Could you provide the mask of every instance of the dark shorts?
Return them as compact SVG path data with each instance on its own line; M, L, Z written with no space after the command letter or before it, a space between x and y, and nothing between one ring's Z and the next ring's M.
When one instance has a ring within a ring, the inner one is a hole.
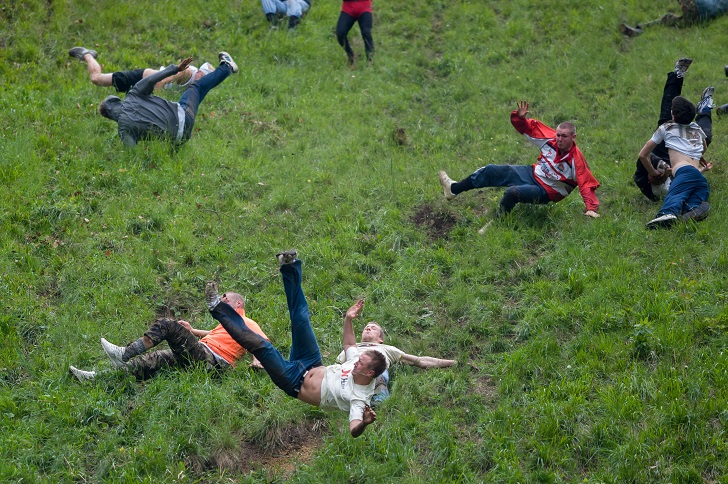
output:
M112 75L112 84L116 91L126 93L138 82L143 78L144 69L134 69L136 70L114 72Z

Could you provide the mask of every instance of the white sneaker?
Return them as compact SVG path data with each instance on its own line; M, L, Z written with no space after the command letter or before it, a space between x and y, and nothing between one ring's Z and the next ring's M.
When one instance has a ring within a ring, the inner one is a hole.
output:
M669 227L673 225L677 219L677 216L673 214L665 214L654 219L648 222L645 226L649 229L661 228L661 227L665 228Z
M492 222L492 220L488 222L482 227L478 230L478 234L480 235L484 235L487 231L490 226L491 226Z
M93 380L96 375L96 371L87 371L81 370L73 366L69 366L69 370L71 374L72 374L80 381Z
M220 62L220 63L224 63L228 65L233 73L237 73L238 71L238 67L237 65L232 58L229 53L223 51L218 54L218 58Z
M456 182L450 178L445 171L439 171L438 174L440 183L443 189L444 195L446 199L450 200L455 198L455 194L452 193L451 188L452 184Z
M113 367L118 369L127 367L127 363L123 361L123 356L125 348L117 346L109 342L105 339L101 337L101 343L103 348L107 355L110 359Z
M674 72L678 78L683 78L686 72L693 61L691 58L681 58L676 61L675 66Z

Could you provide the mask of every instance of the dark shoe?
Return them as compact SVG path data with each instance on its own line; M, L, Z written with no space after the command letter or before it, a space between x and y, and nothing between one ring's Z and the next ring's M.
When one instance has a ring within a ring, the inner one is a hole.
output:
M290 250L284 251L280 253L276 254L276 257L280 266L281 266L293 263L297 256L297 252L294 248Z
M68 51L69 56L77 58L80 62L85 62L84 58L86 54L90 54L95 60L97 57L97 51L87 49L83 47L74 47Z
M721 115L723 115L728 114L728 104L725 104L715 109L716 114Z
M677 216L673 214L665 214L655 218L647 223L646 226L649 229L664 228L668 228L672 226L677 220Z
M296 27L300 22L300 18L296 16L290 16L289 19L288 30L292 30L296 28Z
M215 308L221 301L218 294L218 289L217 284L213 281L206 283L205 292L205 298L208 309L210 311L214 310Z
M218 54L218 58L220 62L220 63L224 63L228 65L233 73L237 73L238 71L238 67L237 65L232 58L229 53L223 51Z
M632 27L624 23L621 23L619 27L620 32L626 36L629 37L635 37L643 33L643 30L638 27L639 26L633 27Z
M725 66L724 67L724 71L727 78L728 76L728 65L727 65Z
M347 55L348 64L351 70L352 68L352 70L356 69L356 57L355 53L350 54L352 55Z
M703 220L707 218L709 214L710 208L710 204L707 202L702 202L699 206L680 215L680 219L684 221L688 221L690 220L698 222Z

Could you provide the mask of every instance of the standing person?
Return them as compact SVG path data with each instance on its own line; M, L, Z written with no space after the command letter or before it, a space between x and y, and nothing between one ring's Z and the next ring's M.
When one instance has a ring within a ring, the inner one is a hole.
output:
M637 160L633 180L643 194L652 201L657 201L660 195L667 191L671 182L668 176L670 161L668 150L663 141L656 145L653 151L647 155L653 168L662 174L660 177L654 177L650 181L650 176L641 159ZM657 125L658 127L673 120L672 115L672 100L681 94L685 74L693 60L689 58L681 58L676 61L674 71L668 73L663 92L661 103L660 114ZM710 86L705 88L698 106L695 121L702 129L706 136L706 146L710 144L712 137L712 122L711 111L714 105L713 98L714 88Z
M101 343L104 350L110 359L114 368L127 370L139 380L145 380L154 376L163 368L186 368L197 361L206 363L207 368L211 370L226 370L234 367L247 352L219 324L211 331L196 329L191 326L189 322L182 320L177 321L167 318L160 318L154 322L144 335L125 347L116 346L102 338ZM242 319L248 329L266 339L266 335L255 321L246 317L244 297L238 293L226 292L220 299L232 307ZM88 380L96 377L97 371L86 371L70 366L69 371L80 380ZM147 352L151 348L158 345L167 340L170 349ZM254 357L251 366L258 368L263 368Z
M101 67L97 61L98 52L81 47L75 47L69 50L69 56L76 58L87 64L90 81L96 86L105 87L114 87L117 92L127 92L138 82L143 78L148 77L159 72L159 70L149 68L115 72L111 73L103 73ZM184 70L157 83L155 89L185 88L195 81L214 70L213 66L206 61L200 68L190 65Z
M363 330L359 343L357 343L357 348L361 349L371 349L379 352L386 358L387 368L376 380L374 402L380 403L389 397L389 370L390 366L401 361L403 364L410 365L425 369L434 368L444 368L452 366L456 364L456 360L441 359L427 356L417 356L408 354L396 347L384 344L384 333L382 327L377 323L372 321L366 324ZM346 355L342 352L336 359L337 363L342 363Z
M598 211L599 203L595 191L600 185L591 172L583 155L575 143L576 129L572 123L566 122L559 124L555 130L535 119L527 119L529 104L525 101L519 101L516 109L511 114L511 122L515 129L541 150L536 164L530 166L524 165L489 165L482 167L466 178L459 182L450 179L445 171L439 171L439 177L446 199L451 199L460 193L477 188L490 187L508 187L499 204L497 215L510 212L517 203L545 204L562 200L577 186L587 208L583 215L595 218L599 217Z
M218 56L220 64L214 71L189 85L177 103L152 95L154 86L159 82L186 69L192 61L191 57L186 58L178 65L170 65L165 69L138 82L131 88L123 102L118 96L108 96L99 106L99 112L102 116L117 122L119 135L125 145L134 147L141 139L154 138L167 139L174 144L181 144L190 138L198 108L208 92L226 79L230 74L238 72L238 66L227 52L220 52Z
M350 307L345 316L342 338L346 359L343 364L323 366L321 354L310 320L308 305L301 287L302 277L302 264L294 250L277 254L290 316L292 340L289 359L285 360L279 351L268 341L248 329L239 315L227 304L218 297L217 287L214 282L208 283L205 292L207 304L212 316L221 323L228 332L238 343L256 356L274 383L289 396L323 409L337 409L349 412L350 434L357 438L376 418L376 413L370 408L370 400L374 392L375 380L386 368L386 361L383 355L375 351L361 351L357 348L352 322L359 314L365 301L360 300Z
M707 147L706 134L694 120L696 109L691 102L678 95L672 100L671 107L672 117L670 122L661 125L640 151L639 157L650 177L656 177L662 174L653 167L649 156L659 143L664 142L668 150L673 179L663 204L656 217L647 223L648 229L672 226L680 218L698 221L708 217L709 207L709 185L702 173L704 169L709 169L713 166L705 161L703 154Z
M278 20L278 16L288 15L288 29L293 31L300 22L301 16L310 10L311 0L261 0L262 7L271 28L273 29L277 28Z
M728 0L678 0L683 14L680 16L670 13L665 14L657 19L632 27L624 23L620 24L620 31L628 37L633 37L642 34L645 28L658 24L683 27L710 20L718 17L728 12Z
M338 43L343 47L347 55L349 65L352 69L356 67L356 56L348 41L348 34L355 22L358 22L365 48L366 57L370 66L373 62L374 52L374 42L372 36L373 19L372 10L372 0L343 0L342 7L336 28L336 34Z

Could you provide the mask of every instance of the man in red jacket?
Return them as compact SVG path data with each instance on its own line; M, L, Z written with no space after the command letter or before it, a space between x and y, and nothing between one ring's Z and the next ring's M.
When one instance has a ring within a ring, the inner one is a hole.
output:
M599 201L596 196L595 191L600 185L591 172L583 155L574 142L576 130L572 123L563 122L555 130L537 120L527 118L529 104L525 101L519 101L516 109L511 114L511 122L517 131L541 150L536 164L531 166L523 165L489 165L482 167L466 178L459 182L450 179L445 171L439 171L439 178L446 198L451 199L461 192L484 187L507 187L499 204L497 215L510 212L517 203L545 204L549 202L558 202L567 196L574 188L578 188L586 206L585 215L594 218L598 217Z

